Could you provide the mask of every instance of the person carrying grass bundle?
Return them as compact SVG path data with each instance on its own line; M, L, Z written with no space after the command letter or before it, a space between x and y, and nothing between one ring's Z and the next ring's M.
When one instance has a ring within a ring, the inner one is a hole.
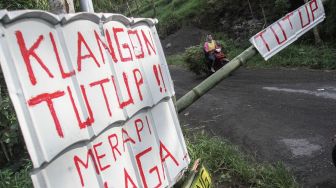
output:
M214 65L216 58L215 53L216 47L217 45L215 40L213 40L213 38L211 34L209 34L206 36L206 40L204 44L204 51L207 62L206 63L209 70L209 71L214 72L215 72Z

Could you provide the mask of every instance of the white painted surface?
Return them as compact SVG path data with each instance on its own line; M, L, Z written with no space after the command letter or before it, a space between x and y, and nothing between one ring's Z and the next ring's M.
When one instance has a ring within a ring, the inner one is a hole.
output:
M153 20L147 19L129 19L121 15L111 14L92 14L82 13L70 15L56 16L44 11L1 12L0 21L0 62L20 124L34 168L32 178L35 187L122 187L135 185L139 187L163 187L172 186L178 179L190 161L172 100L174 92L172 83ZM129 31L139 33L139 37L132 35Z
M323 5L321 0L312 0L307 3L296 10L288 14L271 25L251 38L250 41L264 58L266 60L267 60L280 51L292 43L305 33L314 27L325 19L325 14Z
M20 99L19 104L14 103L16 108L28 108L28 114L24 114L24 119L19 118L22 127L22 121L25 121L29 130L36 133L34 136L27 135L27 132L23 132L25 137L29 136L35 145L39 145L39 150L32 149L35 147L30 147L30 155L40 155L43 160L37 161L33 160L34 166L39 166L44 162L49 161L65 148L78 141L90 138L89 132L79 129L67 90L67 87L74 88L74 84L68 79L62 79L57 65L57 61L49 35L50 32L54 37L57 46L61 46L58 41L57 34L55 30L39 20L31 20L24 22L19 22L16 24L11 24L5 31L5 37L2 41L2 48L8 48L9 53L4 52L6 60L1 60L2 66L9 66L13 71L13 78L19 81L12 84L14 87L11 93L18 93L14 96ZM48 69L54 78L50 78L47 73L37 62L35 58L30 57L32 67L35 77L36 83L34 86L28 75L28 72L21 54L16 35L20 30L26 46L29 48L36 42L39 37L44 37L35 52ZM62 96L58 97L53 100L53 104L56 116L59 122L62 133L58 132L56 128L56 124L53 118L46 102L41 102L35 105L29 106L28 101L43 93L53 93L55 92L62 92ZM60 61L65 62L63 54L59 51ZM78 101L78 97L74 94L74 101ZM81 116L83 112L79 112ZM64 135L62 139L60 135Z
M170 107L168 102L159 103L159 104L151 110L154 121L156 134L157 133L160 144L163 144L168 151L175 151L172 155L167 154L166 150L161 149L162 155L167 157L165 160L165 166L168 176L170 182L176 181L174 178L178 177L179 172L182 170L183 166L187 165L189 161L189 157L187 153L187 150L181 142L181 140L177 137L179 136L178 132L179 131L174 125L172 112L170 111Z
M136 113L140 109L146 107L152 106L153 104L150 91L148 88L149 87L146 79L150 79L149 75L147 75L141 68L139 64L136 60L130 39L128 35L128 29L122 23L115 21L111 21L104 24L105 36L109 35L112 41L112 45L114 50L116 54L116 61L111 59L109 63L113 66L112 68L115 73L118 86L120 89L117 91L121 93L123 103L124 102L128 101L132 98L133 103L129 105L125 108L129 117ZM139 91L136 84L137 80L140 82L141 78L143 79L142 83L139 88ZM126 85L124 81L125 79L124 74L128 80L129 92L127 89ZM121 32L113 32L114 29ZM119 45L117 43L117 37ZM130 59L132 60L125 60Z
M81 119L82 121L89 118L89 114L85 103L85 99L81 93L81 84L85 89L89 104L93 112L100 112L93 114L94 121L91 126L96 136L109 125L115 122L124 120L126 119L121 108L119 107L115 89L112 82L112 76L115 76L110 67L113 62L108 61L106 51L102 46L103 57L100 53L99 43L97 41L95 34L96 34L104 41L104 37L101 34L99 25L87 20L78 20L69 25L67 25L59 29L64 38L64 44L66 47L65 53L68 53L71 70L75 71L75 74L72 79L76 86L73 93L81 96L78 106L82 107L80 110L84 115ZM78 66L78 56L84 56L89 54L89 58L80 58L81 63ZM83 36L83 42L78 43L79 36ZM81 49L79 55L78 49Z
M140 37L141 45L136 39L135 34L131 35L131 39L136 49L141 49L142 44L143 53L146 58L142 58L138 59L139 64L142 66L144 71L147 76L149 83L158 83L156 84L149 84L149 88L151 92L153 99L154 103L156 103L165 97L171 96L171 91L168 73L163 65L167 63L161 61L159 55L159 49L154 40L154 35L149 28L143 25L140 25L132 29L139 32L139 36L147 36L145 37ZM148 39L149 43L144 40Z

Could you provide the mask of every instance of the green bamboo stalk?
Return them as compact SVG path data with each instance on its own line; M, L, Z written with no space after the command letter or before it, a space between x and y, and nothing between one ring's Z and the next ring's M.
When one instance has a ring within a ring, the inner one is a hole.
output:
M233 59L228 63L216 72L199 84L186 94L179 99L176 104L178 112L180 113L181 112L193 103L203 95L215 86L221 81L227 77L230 73L238 68L244 63L255 55L257 54L257 50L252 46L249 47L249 48Z
M257 54L257 50L252 46L251 46L243 52L232 60L226 65L220 69L215 73L209 77L186 94L179 99L176 103L177 110L179 113L181 112L193 103L208 91L218 84L221 81L227 77L230 73L238 68L238 67ZM322 0L322 3L324 4L329 1L327 0Z

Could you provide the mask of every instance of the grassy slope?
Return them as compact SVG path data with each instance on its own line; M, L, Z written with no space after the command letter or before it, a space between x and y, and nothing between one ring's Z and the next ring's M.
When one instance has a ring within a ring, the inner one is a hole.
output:
M327 44L320 46L316 46L312 44L309 44L302 39L299 40L290 45L267 61L264 60L259 54L254 57L247 62L246 66L250 67L259 68L284 67L302 67L314 69L336 69L336 47L329 44ZM225 50L227 51L230 58L231 59L238 55L249 46L252 45L247 41L243 44L237 44L233 39L229 39L221 33L214 34L224 43Z
M274 165L257 163L242 153L233 145L226 141L221 140L217 138L212 138L201 136L193 138L189 134L187 137L189 152L193 159L202 158L207 164L211 172L216 178L216 183L222 183L230 186L265 187L298 187L294 177L280 162ZM260 55L256 56L248 62L247 66L260 68L271 67L304 67L320 69L336 69L336 51L327 45L316 48L315 46L297 43L293 44L268 61L264 61ZM191 3L180 4L176 10L172 9L171 4L158 8L164 14L159 14L158 17L161 23L172 22L167 20L170 16L175 14L178 19L183 20L198 14L192 10L200 10L196 7L201 5L201 3L193 4L194 1L188 1ZM234 41L218 33L217 38L224 41L226 50L231 59L243 51L245 47L240 47L234 43ZM184 59L184 53L167 57L167 63L175 65L186 66ZM249 46L247 44L243 46Z
M201 158L205 161L216 180L216 183L223 183L226 185L239 185L251 187L298 187L292 174L280 163L273 165L257 163L238 150L237 147L226 141L216 138L211 138L200 135L187 135L188 149L193 160ZM263 61L261 57L256 57L249 62L249 66L256 67L285 66L306 66L314 68L328 68L335 69L335 51L327 46L317 49L313 46L296 44L290 47L267 62ZM202 0L173 0L173 2L168 4L163 0L157 0L157 17L160 21L159 30L165 36L175 29L181 26L183 22L186 23L203 13L206 1ZM0 172L0 187L30 187L32 186L28 171L32 167L29 162L20 172L15 172L3 169ZM226 48L231 59L243 51L243 48L236 46L232 40L222 38L226 43ZM183 55L177 55L166 58L170 64L177 64L186 65L183 61ZM138 13L144 17L153 17L153 12L151 6L147 5Z
M305 44L299 41L298 41L280 52L267 61L264 60L259 54L246 62L245 66L251 68L268 68L283 67L294 68L300 67L313 69L334 70L336 69L336 49L329 45L324 45L317 47L313 45ZM241 44L237 44L231 39L224 37L217 33L218 38L223 44L225 50L229 58L232 59L238 55L246 49L250 44L247 43L241 47ZM181 65L179 66L188 67L185 56L195 56L195 54L189 54L185 53L176 55L168 56L167 59L168 64ZM204 64L204 60L203 58L197 63ZM197 53L203 54L201 48ZM188 62L191 63L196 63L194 62ZM202 55L199 56L203 57Z
M155 17L159 20L158 29L160 36L164 37L170 34L175 31L183 25L188 23L194 19L198 17L198 15L202 14L204 7L206 7L207 1L203 0L174 0L170 3L167 3L166 0L156 0L156 8L157 14ZM153 12L152 6L148 5L142 8L137 14L142 17L154 17Z
M303 44L302 40L291 45L278 54L273 57L268 61L264 61L259 55L250 60L247 65L248 67L259 68L282 67L303 67L317 69L336 69L336 51L335 47L328 44L318 47L308 44ZM202 0L174 0L170 3L167 3L166 0L156 0L157 12L157 17L159 21L158 29L161 37L164 37L182 26L182 24L193 22L197 22L197 18L202 14L206 14L206 8L213 0L206 1ZM223 33L217 33L216 39L225 41L225 47L228 52L228 54L231 59L243 51L250 44L246 41L245 45L236 45L233 40L225 37ZM174 64L184 65L183 59L181 55L176 55L167 58L169 63ZM153 11L150 5L148 6L140 12L140 16L149 17L153 17Z
M243 153L235 146L228 141L199 134L186 133L186 140L189 153L193 161L200 157L208 168L212 176L215 187L229 186L242 187L277 187L296 188L298 185L293 176L280 162L274 165L257 163L250 157ZM9 169L4 169L0 170L0 188L28 188L32 187L32 184L29 173L33 165L28 161L20 171L16 172Z
M248 156L240 151L239 149L228 141L215 137L204 136L199 134L195 135L188 135L187 143L189 154L193 160L201 158L209 169L214 179L215 187L220 187L224 185L228 187L283 187L290 188L299 187L291 173L286 169L282 163L278 163L274 165L257 163Z
M268 61L264 61L259 55L248 62L250 63L246 64L250 67L264 68L265 67L302 67L314 69L336 69L336 50L326 45L325 46L317 47L311 45L299 44L293 44L278 54L273 57Z
M32 166L31 162L27 159L24 165L19 171L15 171L9 168L3 169L0 170L0 188L29 188L33 187L33 185L29 174L32 168Z

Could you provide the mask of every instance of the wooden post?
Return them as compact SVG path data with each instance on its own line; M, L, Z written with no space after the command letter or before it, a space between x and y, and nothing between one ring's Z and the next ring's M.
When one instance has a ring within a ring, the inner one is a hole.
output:
M75 11L74 7L73 0L49 0L49 4L50 6L51 12L55 14L59 14L74 13Z
M315 45L319 45L323 44L323 42L319 34L318 27L319 26L315 26L313 29L313 32L315 40ZM310 0L305 0L305 4L306 3Z

